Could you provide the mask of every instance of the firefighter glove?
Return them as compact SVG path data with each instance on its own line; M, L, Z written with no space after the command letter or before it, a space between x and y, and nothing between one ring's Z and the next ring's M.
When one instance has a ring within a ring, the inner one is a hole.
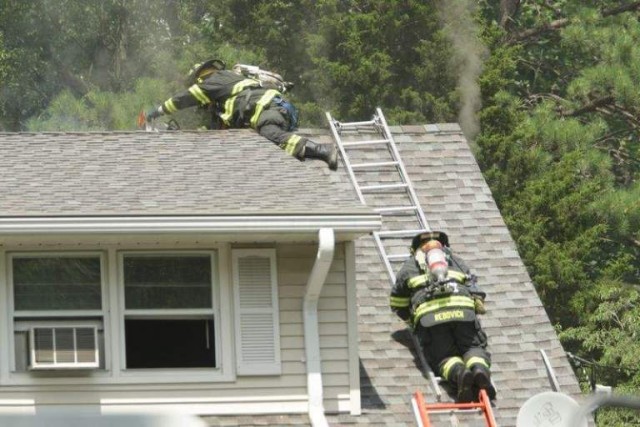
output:
M485 314L486 312L486 308L484 304L484 302L482 298L478 296L473 296L474 302L474 308L476 313L479 314Z
M158 117L162 116L164 113L161 106L158 107L146 113L146 118L147 122L148 122L152 121Z

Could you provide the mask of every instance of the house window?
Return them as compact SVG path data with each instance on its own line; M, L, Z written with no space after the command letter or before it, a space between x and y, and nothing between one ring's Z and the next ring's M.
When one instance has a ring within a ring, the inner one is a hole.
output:
M202 253L125 253L122 257L122 270L124 289L124 310L125 360L127 369L179 368L207 368L216 367L216 327L214 290L214 257L212 252Z
M61 253L23 254L15 253L10 256L15 360L14 371L22 372L39 367L72 368L85 366L87 353L93 356L92 366L104 368L103 351L98 350L104 347L103 323L104 319L102 298L103 278L102 257L101 253ZM47 343L41 337L46 332L52 334L51 347L51 358L43 362L42 355L47 353ZM93 330L91 340L77 340L76 331ZM85 343L91 343L91 348L87 350ZM74 339L65 339L68 335Z
M232 381L236 376L277 375L281 373L276 249L232 249L227 246L216 249L121 249L115 246L100 250L41 252L9 252L6 258L8 284L7 317L12 349L8 364L11 372L23 384L34 384L40 381L63 381L71 375L77 380L134 383L140 380L155 382L193 382Z
M101 262L98 256L87 257L75 256L51 256L49 257L13 257L14 310L19 311L35 310L42 312L47 311L74 310L101 310Z

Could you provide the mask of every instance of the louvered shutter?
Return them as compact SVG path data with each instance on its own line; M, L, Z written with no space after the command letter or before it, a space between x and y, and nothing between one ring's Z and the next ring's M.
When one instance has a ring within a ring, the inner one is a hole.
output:
M232 251L234 287L237 375L273 375L281 373L279 328L279 319L275 249L238 249Z

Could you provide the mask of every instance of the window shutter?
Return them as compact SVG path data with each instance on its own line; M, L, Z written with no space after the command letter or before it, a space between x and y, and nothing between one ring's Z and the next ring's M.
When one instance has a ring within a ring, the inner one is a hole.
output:
M279 312L278 305L275 249L237 249L232 252L235 311L237 375L276 375L281 373L279 327Z

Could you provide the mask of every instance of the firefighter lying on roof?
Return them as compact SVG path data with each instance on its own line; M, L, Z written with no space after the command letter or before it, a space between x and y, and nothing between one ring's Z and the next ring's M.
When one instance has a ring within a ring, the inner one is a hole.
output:
M412 326L429 364L456 389L458 402L470 402L477 399L479 389L485 389L490 399L495 399L496 393L490 379L490 355L487 349L487 337L475 315L485 313L483 298L487 295L478 288L475 279L463 261L450 251L447 234L440 232L424 232L415 236L411 245L412 255L403 265L398 274L390 296L390 306L397 315Z
M222 123L228 128L243 128L250 127L301 161L307 159L317 159L325 161L331 170L337 170L337 152L335 145L318 144L293 132L298 126L298 114L296 108L282 96L285 87L274 82L246 76L242 74L243 66L240 64L232 70L225 70L223 61L209 60L195 66L189 74L187 90L170 98L161 105L146 114L146 120L149 122L162 115L169 114L188 107L213 105Z

